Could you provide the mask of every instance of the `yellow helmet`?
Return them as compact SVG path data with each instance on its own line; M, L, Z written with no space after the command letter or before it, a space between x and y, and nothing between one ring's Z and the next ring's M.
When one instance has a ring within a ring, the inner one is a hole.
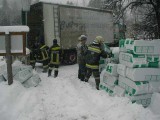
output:
M95 38L95 42L99 43L103 43L104 42L104 38L102 36L98 36Z

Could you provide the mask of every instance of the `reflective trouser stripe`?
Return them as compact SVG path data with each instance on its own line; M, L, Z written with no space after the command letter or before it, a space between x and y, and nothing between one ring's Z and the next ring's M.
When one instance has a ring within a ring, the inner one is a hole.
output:
M49 70L53 70L53 67L49 67Z
M53 53L51 56L51 59L50 63L53 64L58 64L56 65L60 64L59 59L59 54L56 54L56 61L53 62Z
M100 79L100 77L95 77L95 79Z
M48 68L48 65L44 65L43 68Z
M53 69L56 71L58 71L58 68Z

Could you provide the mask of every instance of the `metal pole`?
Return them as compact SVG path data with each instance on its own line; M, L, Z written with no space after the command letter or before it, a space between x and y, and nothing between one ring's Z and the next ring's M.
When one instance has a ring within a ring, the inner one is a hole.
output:
M27 26L28 22L27 24L28 20L27 22L27 11L25 11L25 21L26 19L25 23L26 21L25 25ZM27 39L28 41L27 37L27 33L26 35L26 47L28 47L28 42Z
M13 82L12 69L12 62L11 49L11 43L10 34L5 34L5 41L6 53L6 57L7 67L8 81L8 85L11 85Z

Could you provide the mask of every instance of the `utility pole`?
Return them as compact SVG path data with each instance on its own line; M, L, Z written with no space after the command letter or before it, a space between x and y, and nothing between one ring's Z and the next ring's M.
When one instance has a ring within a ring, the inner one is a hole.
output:
M7 66L8 80L8 85L11 85L13 82L12 68L12 62L11 49L11 41L10 34L8 33L6 34L5 35L5 40L6 54L6 58Z
M85 1L86 0L83 0L83 6L85 7L86 6Z

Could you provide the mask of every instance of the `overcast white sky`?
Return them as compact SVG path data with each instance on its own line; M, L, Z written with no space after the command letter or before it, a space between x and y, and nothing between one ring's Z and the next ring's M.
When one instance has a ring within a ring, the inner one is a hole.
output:
M50 1L62 3L64 4L68 1L75 3L77 5L81 5L81 6L85 4L85 6L88 4L89 0L42 0L45 1ZM31 0L34 1L39 1L37 0Z
M52 2L66 4L67 2L68 1L72 2L76 5L81 6L87 6L89 1L91 0L44 0L45 1L51 1ZM15 1L16 3L17 1L17 5L21 7L22 6L22 2L27 0L6 0L10 3ZM40 0L31 0L33 2L38 1ZM1 5L3 0L0 0L0 5Z

